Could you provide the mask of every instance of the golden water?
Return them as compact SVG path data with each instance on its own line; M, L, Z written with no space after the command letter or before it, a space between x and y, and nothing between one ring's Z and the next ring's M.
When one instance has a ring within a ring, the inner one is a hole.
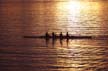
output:
M56 34L58 34L62 31L64 35L67 31L71 35L89 35L93 36L108 35L108 8L107 1L93 1L95 2L89 1L38 1L34 0L28 1L30 0L24 1L20 1L14 0L10 1L10 0L5 1L1 0L0 3L0 70L3 71L108 71L108 40L107 38L103 39L72 39L67 42L67 40L58 40L60 39L53 41L51 38L48 43L43 39L26 39L22 37L25 35L44 35L45 32L56 32Z

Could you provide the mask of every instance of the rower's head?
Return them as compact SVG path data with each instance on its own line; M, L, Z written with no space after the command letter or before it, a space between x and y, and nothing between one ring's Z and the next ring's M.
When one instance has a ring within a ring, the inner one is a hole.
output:
M60 36L62 36L62 32L60 32Z
M53 31L52 34L53 35L55 35Z
M68 35L68 32L67 33Z
M49 35L47 31L46 34L47 37Z
M54 34L54 32L51 33Z

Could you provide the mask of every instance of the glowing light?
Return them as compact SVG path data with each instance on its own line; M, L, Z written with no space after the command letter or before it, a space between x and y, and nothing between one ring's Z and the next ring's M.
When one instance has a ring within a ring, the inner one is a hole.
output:
M70 1L66 2L61 2L57 4L57 15L63 15L59 17L63 17L76 21L74 20L78 21L78 19L83 19L79 17L83 16L81 15L86 15L90 16L90 14L96 14L97 12L97 15L100 11L98 10L101 9L100 6L100 4L96 2L90 2L76 1ZM84 18L86 18L85 16ZM65 15L65 16L64 17L64 15Z
M75 1L69 1L65 2L61 2L57 4L57 9L62 11L63 13L65 10L65 14L70 12L71 13L75 12L76 13L77 12L78 13L82 11L85 12L90 11L94 9L95 10L99 9L100 5L99 3L91 2Z
M70 2L68 2L65 6L64 4L64 8L66 8L70 10L76 10L80 9L81 5L80 2L72 1Z
M83 7L84 9L84 4L83 6L82 2L78 1L70 1L66 2L61 2L57 4L58 13L57 11L58 15L62 15L61 16L57 18L60 19L62 18L65 19L68 23L69 26L75 26L73 27L80 25L74 22L79 22L80 13L82 10Z
M67 1L69 2L59 3L58 8L63 10L63 9L71 11L75 10L73 11L78 10L82 8L82 4L80 2L76 1Z

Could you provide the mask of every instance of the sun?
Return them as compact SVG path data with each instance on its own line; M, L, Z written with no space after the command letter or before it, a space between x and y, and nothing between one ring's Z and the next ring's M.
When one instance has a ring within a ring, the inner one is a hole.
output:
M73 11L78 10L82 8L82 5L80 1L67 1L69 2L65 2L59 3L59 4L58 8L61 9L70 10L68 11Z
M65 24L65 23L67 24L66 25L70 27L70 26L75 27L82 27L87 26L89 25L87 24L83 23L87 21L86 20L90 18L92 14L93 15L98 14L96 15L100 14L102 7L101 9L101 4L98 2L91 2L77 1L68 1L66 2L58 2L56 5L56 13L55 13L57 21L60 23L61 23ZM96 24L95 24L91 25L88 26L97 26ZM89 23L88 21L87 23ZM64 23L63 22L66 22Z
M66 9L67 8L69 10L77 10L81 8L81 3L77 1L68 1L70 2L66 2L68 3L64 5Z

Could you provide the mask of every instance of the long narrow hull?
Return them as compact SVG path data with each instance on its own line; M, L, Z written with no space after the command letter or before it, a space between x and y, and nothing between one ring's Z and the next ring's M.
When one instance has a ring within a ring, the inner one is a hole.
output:
M61 36L63 37L59 36L46 36L48 37L44 36L24 36L24 38L35 38L48 39L91 39L93 37L91 36Z

